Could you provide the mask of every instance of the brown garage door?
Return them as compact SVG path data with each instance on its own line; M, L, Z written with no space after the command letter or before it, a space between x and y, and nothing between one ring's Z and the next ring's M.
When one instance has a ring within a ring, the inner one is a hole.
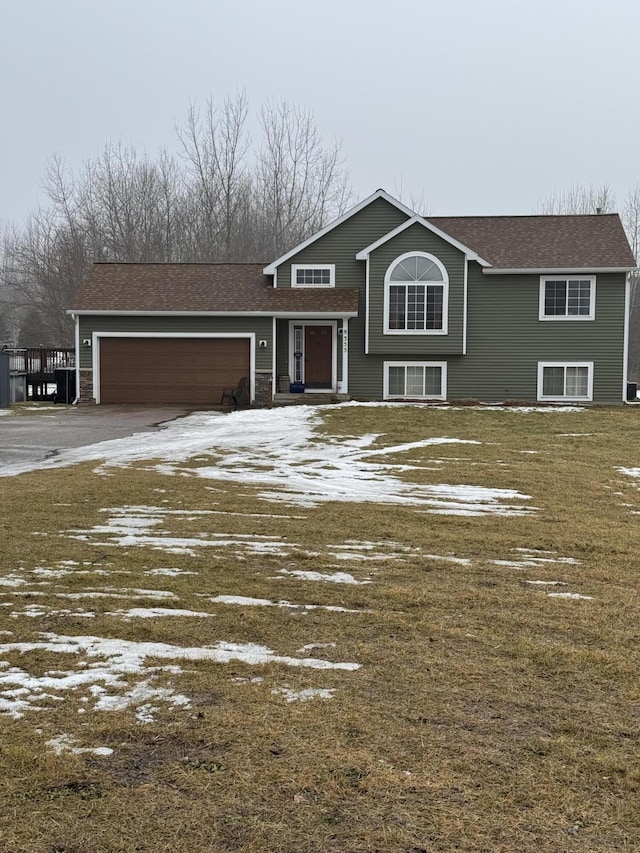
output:
M175 403L214 405L220 404L223 388L236 387L241 377L250 377L250 344L247 338L135 338L102 337L100 341L100 402L105 403Z

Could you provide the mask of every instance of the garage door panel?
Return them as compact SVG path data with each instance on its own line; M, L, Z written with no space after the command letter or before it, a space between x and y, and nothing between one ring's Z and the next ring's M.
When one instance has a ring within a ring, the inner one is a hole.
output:
M100 400L104 403L179 403L205 405L216 405L220 403L223 388L236 386L241 378L250 376L250 344L248 338L130 338L106 337L100 339Z

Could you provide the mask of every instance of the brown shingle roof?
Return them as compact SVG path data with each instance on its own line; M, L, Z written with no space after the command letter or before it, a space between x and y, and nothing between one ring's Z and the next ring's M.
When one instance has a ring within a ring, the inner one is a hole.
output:
M597 215L566 215L425 217L428 221L473 250L498 269L561 269L634 268L636 264L618 214Z
M357 313L358 290L349 288L273 289L272 280L262 274L263 264L121 263L95 263L76 295L70 310L74 311L155 312L227 312L232 313L255 312L280 313L298 312L307 314L318 313Z

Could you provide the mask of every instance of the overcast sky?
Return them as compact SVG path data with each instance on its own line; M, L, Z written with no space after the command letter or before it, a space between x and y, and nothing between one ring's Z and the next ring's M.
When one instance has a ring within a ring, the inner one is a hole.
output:
M107 141L121 141L154 156L162 146L177 152L175 125L184 122L190 100L204 104L209 94L219 99L244 89L255 114L266 98L285 99L311 110L325 139L340 138L356 199L383 187L393 194L423 198L433 215L533 213L541 198L575 184L609 184L621 206L626 192L640 180L640 2L633 0L269 0L0 0L0 220L21 222L36 203L44 201L41 186L48 159L56 152L73 168L99 153Z

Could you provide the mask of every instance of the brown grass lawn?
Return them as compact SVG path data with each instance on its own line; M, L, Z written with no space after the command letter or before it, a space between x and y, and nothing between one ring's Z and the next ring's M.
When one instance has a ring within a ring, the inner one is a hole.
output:
M481 442L412 448L387 460L407 467L396 474L407 481L511 488L530 496L534 511L522 517L437 515L415 506L336 502L305 509L260 499L258 486L160 474L147 462L99 475L91 464L0 479L0 680L1 772L0 849L3 853L60 853L230 851L448 853L452 851L572 853L640 850L640 739L639 624L640 482L616 470L640 465L640 412L635 409L593 409L576 413L446 410L401 407L326 408L321 432L334 436L378 433L377 448L443 435ZM94 530L114 516L101 510L128 505L214 514L164 514L157 529L180 538L227 536L228 545L192 548L194 555L116 543L112 533ZM104 657L54 646L59 637L90 637L154 645L143 662L119 673L118 682L56 686L55 680L104 665ZM280 662L192 659L180 649L217 649L220 643L253 644L271 649ZM209 614L135 619L124 613L131 608L161 607ZM223 594L318 606L314 609L224 603ZM257 552L247 545L254 536L277 536L287 545L282 553ZM350 573L359 585L307 580L291 572ZM359 669L291 666L283 658L358 664ZM65 735L67 747L112 749L110 755L54 749L50 742ZM12 716L21 698L39 707ZM302 702L299 690L327 691ZM590 598L552 598L549 593L569 592ZM144 700L145 688L167 691ZM113 698L112 710L100 708L104 696Z

